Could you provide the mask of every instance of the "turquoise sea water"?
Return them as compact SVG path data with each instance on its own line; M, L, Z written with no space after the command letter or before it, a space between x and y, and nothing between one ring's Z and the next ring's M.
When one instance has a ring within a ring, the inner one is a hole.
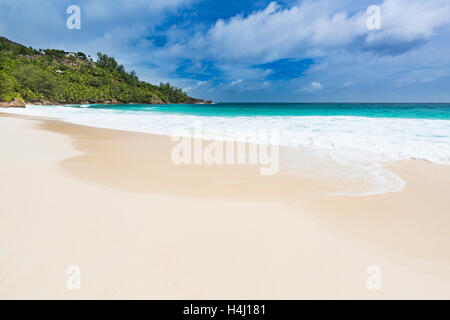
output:
M106 109L122 111L161 112L168 113L183 114L203 116L220 116L224 117L243 116L348 116L367 117L390 118L431 119L437 119L450 120L450 103L433 104L429 103L417 103L413 104L403 103L390 104L384 103L302 103L219 103L211 105L193 105L189 104L171 105L91 105L90 108Z

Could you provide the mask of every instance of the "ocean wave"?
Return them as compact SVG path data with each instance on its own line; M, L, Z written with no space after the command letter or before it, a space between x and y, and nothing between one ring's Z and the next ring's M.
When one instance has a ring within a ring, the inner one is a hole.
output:
M380 163L399 160L420 159L440 164L450 165L450 120L409 119L395 118L375 118L348 116L243 116L227 117L175 114L153 111L148 112L112 109L82 108L55 106L31 106L24 109L6 109L7 112L58 118L64 121L83 125L164 135L170 135L182 129L193 134L193 130L200 123L205 133L212 136L218 132L227 132L225 136L235 140L247 140L249 132L262 131L276 131L280 134L277 143L281 146L309 149L325 153L333 160L351 169L369 174L380 183L376 185L384 185L381 191L395 191L401 189L403 185L400 179L383 168Z

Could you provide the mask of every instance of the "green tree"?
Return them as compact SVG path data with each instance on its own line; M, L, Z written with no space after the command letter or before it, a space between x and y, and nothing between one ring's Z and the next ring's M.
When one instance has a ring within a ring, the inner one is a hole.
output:
M52 99L55 95L55 90L58 85L57 79L54 75L49 72L42 69L34 65L20 65L12 74L23 88L27 88L31 90L34 94L32 95L34 100L38 96L47 99Z
M4 71L0 70L0 101L9 101L13 100L17 93L15 90L17 86L17 83L14 78L6 74Z

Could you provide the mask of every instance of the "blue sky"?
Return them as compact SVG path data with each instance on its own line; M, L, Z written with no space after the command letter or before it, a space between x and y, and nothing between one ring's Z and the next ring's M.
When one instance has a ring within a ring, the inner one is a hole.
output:
M217 101L324 102L330 101L369 102L450 102L450 0L444 0L305 0L261 1L237 0L57 0L0 0L0 34L18 42L38 48L59 48L69 51L83 51L94 57L99 51L113 56L129 70L135 70L141 79L154 83L168 81L182 88L193 96ZM81 30L66 29L67 7L74 4L81 8ZM366 11L371 4L381 7L381 30L369 30L366 25L369 16Z

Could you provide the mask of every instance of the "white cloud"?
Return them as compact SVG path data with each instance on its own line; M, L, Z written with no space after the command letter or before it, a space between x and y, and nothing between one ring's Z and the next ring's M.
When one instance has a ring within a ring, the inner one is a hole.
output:
M237 79L239 80L232 81L230 85L233 86L234 86L243 82L243 80L241 79Z
M204 34L198 34L185 46L178 47L177 53L186 53L186 49L191 50L192 54L198 55L199 48L203 48L204 56L224 61L249 61L256 60L260 63L285 58L300 58L308 56L322 56L328 54L330 49L357 48L365 50L378 50L382 53L400 53L410 48L403 43L409 43L430 38L437 28L450 23L450 0L384 0L381 6L382 29L374 31L367 28L366 23L369 16L365 8L351 15L347 12L349 8L342 8L335 1L323 0L316 1L306 0L294 6L284 9L275 2L270 3L265 9L255 12L247 16L238 15L226 20L220 20Z
M208 48L207 53L211 56L224 60L258 59L260 62L276 60L288 56L294 56L305 52L305 45L316 45L331 46L341 43L348 42L351 38L350 34L365 32L364 25L355 18L348 19L345 13L332 14L333 6L329 5L328 1L306 1L302 4L288 9L283 9L273 1L264 10L258 11L246 17L239 15L234 17L227 21L219 20L205 35L200 35L190 44L194 47L203 46Z
M319 82L312 82L311 85L312 88L316 90L319 90L323 88L322 84Z
M418 38L428 38L432 36L437 27L450 23L450 1L446 0L385 0L381 6L382 28L380 33L369 33L368 40L369 42L379 38L394 37L406 41L411 41Z
M301 89L300 88L300 92L311 92L318 91L322 89L323 89L323 85L319 82L313 81L310 85Z

